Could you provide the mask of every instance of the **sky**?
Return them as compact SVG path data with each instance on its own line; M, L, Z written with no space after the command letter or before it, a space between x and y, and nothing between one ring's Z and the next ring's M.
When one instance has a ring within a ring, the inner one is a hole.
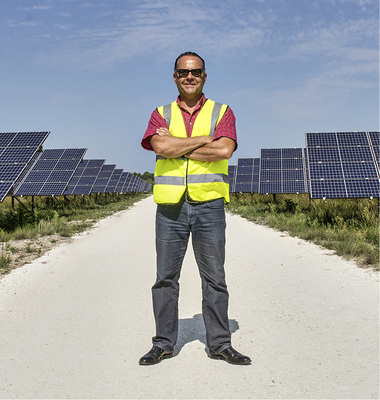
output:
M267 148L305 147L305 132L379 131L379 0L140 0L0 0L0 132L51 131L43 148L87 148L86 159L106 159L106 163L129 172L154 172L155 154L143 149L140 144L153 109L176 99L178 93L172 77L174 60L181 52L194 51L205 59L208 76L204 91L207 98L230 105L236 117L238 148L229 163L236 166L238 158L260 157L260 149Z

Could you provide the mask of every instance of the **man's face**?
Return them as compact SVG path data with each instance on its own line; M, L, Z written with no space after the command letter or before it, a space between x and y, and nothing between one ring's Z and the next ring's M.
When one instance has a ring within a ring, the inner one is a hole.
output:
M174 81L177 86L180 95L184 98L188 98L197 99L202 95L203 91L203 87L206 81L207 75L204 71L201 75L202 76L196 77L190 72L187 76L182 78L178 76L179 75L174 71L173 78L174 76ZM183 56L178 60L177 65L177 70L182 69L192 70L193 69L203 69L203 65L202 60L195 56Z

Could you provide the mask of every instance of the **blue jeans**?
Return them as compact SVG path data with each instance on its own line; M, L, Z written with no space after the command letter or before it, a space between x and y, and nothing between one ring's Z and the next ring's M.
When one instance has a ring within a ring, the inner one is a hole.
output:
M178 312L179 280L182 265L191 232L193 249L202 282L202 310L206 331L207 346L211 352L221 351L231 345L231 335L228 322L228 293L225 278L224 264L225 258L225 230L226 226L224 204L223 198L206 203L190 203L183 201L175 205L166 206L158 205L156 215L156 242L157 264L157 278L152 290L154 316L156 324L156 334L153 338L153 344L165 350L172 351L177 340L178 328Z

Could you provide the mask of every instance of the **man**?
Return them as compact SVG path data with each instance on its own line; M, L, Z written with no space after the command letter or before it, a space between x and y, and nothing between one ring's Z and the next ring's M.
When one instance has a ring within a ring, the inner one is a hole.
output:
M203 88L207 77L204 60L196 53L187 52L180 55L175 62L173 78L179 92L178 100L166 106L160 107L153 111L142 144L143 148L156 152L156 163L154 183L154 199L157 204L156 227L157 278L152 290L153 305L156 328L152 349L140 359L140 365L152 365L172 356L178 330L178 313L179 277L189 238L191 233L194 253L202 281L202 309L206 330L206 336L210 357L225 360L230 363L243 365L252 362L249 358L236 351L232 346L227 314L228 296L224 270L225 250L225 218L224 203L229 201L228 162L237 146L234 114L229 107L205 98Z

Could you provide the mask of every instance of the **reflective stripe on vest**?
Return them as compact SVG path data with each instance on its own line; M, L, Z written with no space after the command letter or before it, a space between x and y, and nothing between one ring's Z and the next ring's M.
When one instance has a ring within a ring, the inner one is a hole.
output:
M211 124L210 133L209 135L213 137L214 135L218 119L222 108L223 104L215 102L214 107L212 113L211 120Z
M229 183L229 180L228 175L222 174L191 174L193 175L188 175L187 181L189 184L192 183L205 183L220 182Z
M172 107L171 103L166 105L163 108L163 116L169 128L170 125L171 119L171 107Z
M228 175L222 174L197 174L187 176L187 183L204 183L221 182L228 183L229 181ZM154 184L178 185L185 185L185 177L167 176L154 176Z
M157 185L185 185L185 179L184 177L168 176L155 176L154 179L154 184Z

